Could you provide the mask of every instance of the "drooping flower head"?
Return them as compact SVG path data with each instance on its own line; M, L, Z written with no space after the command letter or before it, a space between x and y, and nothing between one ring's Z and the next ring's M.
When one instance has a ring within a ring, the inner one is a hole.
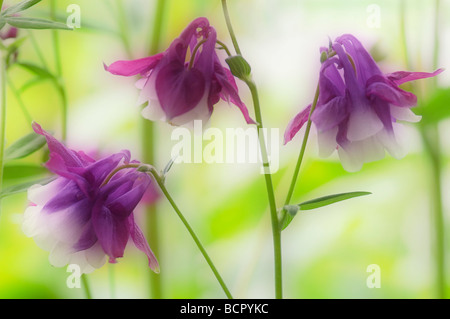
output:
M128 76L141 75L142 79L137 82L137 87L142 90L138 104L142 104L148 101L148 106L143 110L142 115L149 120L158 120L167 121L174 125L182 125L195 120L209 120L214 106L221 99L233 103L241 110L247 123L255 123L250 117L246 107L239 97L237 85L230 71L222 66L215 49L217 38L215 29L211 26L206 18L197 18L189 24L179 37L174 40L165 52L145 58L131 61L118 61L104 68L114 75Z
M337 150L343 166L347 171L358 171L364 163L382 159L386 150L397 159L405 155L396 138L396 132L400 125L398 121L418 122L421 116L417 116L409 109L417 104L417 99L415 95L400 88L399 85L406 82L434 76L442 72L441 68L433 73L401 71L388 74L384 74L370 55L361 44L353 35L346 34L337 38L330 48L321 48L321 52L327 53L327 59L322 63L319 79L319 98L311 119L317 128L320 156L327 157ZM290 121L285 133L285 143L290 141L307 121L311 110L311 104Z
M77 152L67 148L37 124L33 122L33 128L36 133L45 136L50 152L50 159L45 166L59 177L45 185L35 185L28 190L28 197L31 203L24 213L23 231L27 236L32 237L41 248L50 252L49 259L52 265L59 267L69 264L78 264L83 273L88 273L102 266L108 258L110 263L115 263L117 258L123 257L129 239L142 251L147 255L150 268L158 272L158 263L143 234L135 222L133 211L152 182L149 176L134 169L122 169L105 183L105 179L119 166L130 162L130 151L124 151L96 161L82 152Z

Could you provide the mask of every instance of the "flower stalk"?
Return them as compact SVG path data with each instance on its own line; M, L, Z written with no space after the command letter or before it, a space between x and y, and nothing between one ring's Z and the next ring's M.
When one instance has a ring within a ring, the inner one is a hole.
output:
M205 259L224 292L229 299L233 299L232 295L226 285L215 266L198 237L182 213L169 193L167 189L164 184L164 178L160 176L156 169L150 166L148 172L154 179L176 213L191 236Z
M259 141L264 171L264 175L269 202L272 230L274 257L274 269L275 291L275 297L278 299L282 299L283 295L282 290L282 260L281 237L281 231L279 225L277 210L272 179L270 172L270 168L263 129L264 128L258 92L257 87L250 75L246 77L242 78L250 90L254 107L256 123L258 130ZM238 42L233 29L227 6L226 0L222 0L222 6L228 30L235 50L238 55L242 56L242 53L239 47Z
M6 75L6 62L5 58L1 55L0 62L0 192L2 189L4 169L4 154L5 150L6 130L6 84L7 80ZM0 7L1 9L1 2Z
M142 135L142 150L143 156L142 160L147 163L155 163L155 144L156 140L155 125L152 121L141 119ZM159 50L161 45L161 38L165 12L168 0L157 0L154 17L154 22L152 28L151 42L149 48L149 54L152 55L156 54ZM160 230L156 204L151 204L146 207L147 225L147 237L156 255L161 258L161 246L159 242ZM161 276L149 271L151 295L154 299L162 299L162 291Z
M316 91L311 109L309 113L308 119L304 136L300 152L298 158L297 162L291 182L285 202L285 206L290 204L293 194L298 178L301 166L304 156L306 148L310 133L312 123L311 119L311 115L312 115L317 105L320 90L319 89L319 85L317 85Z

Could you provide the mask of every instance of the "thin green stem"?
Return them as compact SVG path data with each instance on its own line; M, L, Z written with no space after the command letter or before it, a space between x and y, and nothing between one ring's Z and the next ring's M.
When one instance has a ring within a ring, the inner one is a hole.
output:
M61 117L62 137L63 141L67 139L67 133L68 111L68 107L67 96L65 88L63 84L62 75L62 64L61 60L60 47L59 34L57 30L52 30L52 39L55 64L57 80L54 83L60 96L61 102ZM50 15L52 20L56 20L56 0L51 0L50 5Z
M85 293L86 299L92 299L92 296L89 283L86 274L83 274L81 277L81 278L83 289Z
M216 43L220 45L222 49L224 49L228 56L231 57L232 55L230 51L226 45L222 41L216 40Z
M206 41L206 39L202 39L204 40L199 41L196 46L195 46L191 55L190 61L188 66L188 70L190 70L192 68L195 61L195 57L197 53L200 48Z
M270 211L272 230L274 262L275 297L280 300L283 296L282 281L282 260L281 237L281 231L279 225L275 196L270 167L263 130L264 128L257 86L251 77L247 77L245 81L251 93L255 112L255 116L257 123L258 132L261 154L264 170L264 175L268 197ZM234 33L228 9L226 0L222 0L222 6L228 30L237 54L242 56L235 33Z
M117 12L118 10L117 20L119 28L119 34L127 54L130 58L132 55L132 51L131 44L129 38L129 33L126 12L123 0L116 0Z
M282 299L283 295L282 284L282 260L281 237L281 231L279 226L276 202L274 193L274 189L272 179L270 172L270 165L267 152L265 139L263 131L264 127L263 123L258 92L255 84L251 79L246 81L251 93L255 112L255 116L257 123L259 141L264 171L264 175L268 197L270 211L272 230L274 257L274 269L275 291L275 297L278 299Z
M223 290L226 295L229 299L233 298L230 292L214 264L201 243L198 237L176 204L166 188L164 184L163 180L155 170L151 168L150 172L159 186L161 190L182 222L196 244L213 273Z
M0 192L2 189L4 169L4 156L6 137L6 63L5 58L1 57L0 60Z
M287 196L284 205L289 205L292 198L293 194L298 178L301 166L304 156L311 128L312 121L311 120L311 116L317 104L319 96L319 86L318 84L316 91L307 122L305 133L302 144L297 162L291 182Z
M26 120L28 125L30 125L32 123L33 119L25 105L25 103L24 103L20 93L17 90L15 86L8 75L7 73L6 75L6 79L9 87L11 91L15 97L24 116Z
M41 50L33 33L34 32L30 30L26 30L28 31L28 34L34 49L44 69L49 70L48 64L47 63Z
M109 263L108 268L108 277L109 283L110 299L115 299L116 297L116 295L115 290L116 292L115 283L115 264Z
M229 13L226 0L222 0L222 6L225 17L228 30L234 47L236 52L238 55L242 55L238 42L233 29Z
M435 265L435 276L436 296L440 299L444 299L446 295L445 278L445 240L444 219L442 197L442 167L440 142L439 133L437 125L432 124L421 128L421 134L431 165L431 188L432 212L431 216L433 231L434 229L433 250Z
M1 11L2 7L4 0L0 0L0 9Z
M160 50L165 13L169 0L157 0L155 9L149 46L149 54L152 55L157 54ZM160 227L160 225L156 204L146 206L146 210L147 228L146 232L148 240L153 251L161 263ZM155 153L156 133L155 124L151 121L142 118L141 121L142 146L143 162L148 163L157 164ZM149 271L151 295L153 299L160 299L163 297L162 284L162 276Z

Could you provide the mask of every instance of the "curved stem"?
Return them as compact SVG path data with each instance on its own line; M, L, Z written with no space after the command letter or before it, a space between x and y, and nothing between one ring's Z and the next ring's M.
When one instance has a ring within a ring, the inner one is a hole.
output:
M244 80L251 92L255 113L255 117L257 122L258 134L262 160L264 169L264 175L268 197L270 210L272 229L273 246L274 254L274 269L275 291L275 296L277 299L281 299L283 295L282 288L282 262L281 239L281 232L279 224L274 189L270 171L270 167L263 130L264 129L258 92L256 85L250 76ZM222 6L228 30L237 54L242 56L237 39L233 30L227 6L226 0L222 0Z
M237 39L234 32L229 14L229 13L226 0L222 0L222 6L225 17L228 30L233 43L235 50L238 55L242 55L238 44Z
M149 173L152 175L163 193L182 222L191 236L205 259L223 290L226 295L229 299L233 298L225 283L220 275L211 259L192 228L189 224L169 193L164 184L163 180L155 170L151 169Z
M231 57L232 55L230 51L226 45L222 41L218 40L216 40L216 43L220 45L222 49L224 49L228 56Z
M188 71L189 70L192 68L195 61L195 57L198 51L202 44L203 45L206 41L206 39L202 39L204 40L199 41L193 50L188 67Z
M305 133L300 151L296 166L294 172L286 199L284 205L289 205L298 179L298 177L306 148L307 143L309 136L312 122L311 120L311 116L317 104L319 96L319 85L317 85L315 96L312 104L307 123Z

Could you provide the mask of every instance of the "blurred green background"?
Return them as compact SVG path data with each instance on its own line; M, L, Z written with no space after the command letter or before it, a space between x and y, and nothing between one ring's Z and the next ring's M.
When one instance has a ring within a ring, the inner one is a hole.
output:
M344 172L335 154L327 160L317 158L316 138L313 131L293 203L333 193L363 190L374 194L305 213L297 217L283 233L284 294L286 298L435 298L435 270L432 245L434 236L431 209L431 169L417 126L407 126L404 139L409 154L399 162L388 156L382 161L365 165L359 173ZM254 77L259 87L266 128L280 128L280 139L289 120L302 108L312 101L320 67L319 48L343 33L353 33L372 51L385 73L407 69L401 31L401 1L365 0L229 0L230 13L242 51L252 66ZM167 187L200 238L236 298L273 298L273 268L271 227L264 180L256 164L178 164L173 167L167 179ZM65 11L70 4L78 4L81 10L81 28L71 32L59 31L64 82L69 104L68 145L73 149L105 153L130 149L134 158L140 158L140 110L136 103L139 91L133 86L136 79L115 77L104 71L103 64L130 57L118 32L121 1L106 0L90 1L57 0L57 18L64 22L71 12ZM27 204L26 193L3 199L0 218L0 298L84 298L83 289L70 289L65 285L69 274L65 268L53 268L48 261L48 252L43 251L21 232L22 216ZM190 237L166 200L162 198L157 206L160 219L161 252L158 257L161 269L162 294L164 298L221 298L225 297L210 270ZM146 257L130 244L117 265L106 265L88 276L94 298L148 298L151 292ZM435 1L405 0L405 20L409 62L414 71L432 72L433 68ZM166 48L192 19L205 15L217 30L219 39L231 46L219 0L167 0L167 6L162 35L162 47ZM42 81L21 92L22 101L35 121L61 138L61 112L59 95L49 81ZM133 59L147 56L156 1L128 0L122 2L127 28L126 38L130 45ZM34 37L51 71L55 71L51 31L20 32L29 37L19 51L18 61L40 65L41 61L32 43ZM274 176L278 205L284 201L301 142L301 133L292 142L280 148L280 169ZM13 91L8 88L7 146L32 130L23 113ZM447 234L448 226L450 168L448 164L450 124L437 110L442 148L442 191ZM416 88L421 106L433 101L435 110L449 108L446 91L450 84L450 76L446 70L436 80L443 93L436 98L432 80L422 80ZM439 28L439 66L449 69L450 31L450 1L440 1L441 24ZM211 128L246 127L239 110L220 101L211 119ZM172 127L165 123L157 123L157 166L163 168L170 158ZM17 90L36 76L14 64L7 72ZM367 288L366 281L369 275L366 268L372 264L380 265L381 288ZM23 15L49 18L49 1L44 1ZM40 152L17 163L34 165L42 163L44 153ZM5 186L12 185L27 177L18 172L6 175ZM239 83L241 95L253 115L251 98L245 86ZM136 212L139 225L144 228L145 213L140 208Z

